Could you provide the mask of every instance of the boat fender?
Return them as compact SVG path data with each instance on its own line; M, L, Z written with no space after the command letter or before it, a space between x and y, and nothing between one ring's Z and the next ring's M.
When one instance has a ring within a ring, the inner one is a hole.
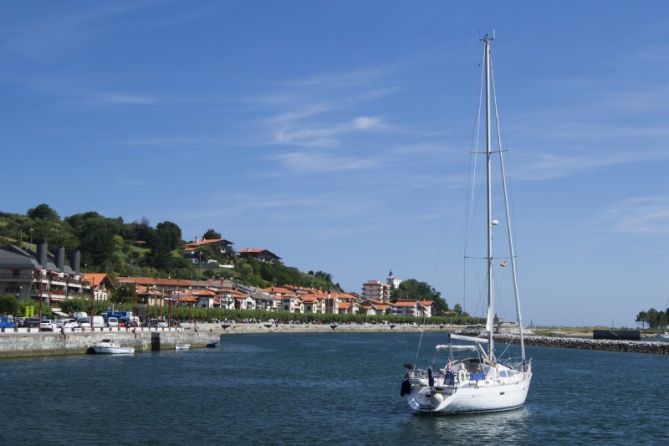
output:
M411 393L411 384L409 378L405 378L402 382L401 387L401 391L400 395L402 396L407 395Z
M428 371L428 383L430 387L433 387L434 385L434 378L433 373L431 368L428 368L427 373Z
M431 398L431 403L433 407L439 406L443 401L444 400L444 396L442 394L438 393L434 393Z

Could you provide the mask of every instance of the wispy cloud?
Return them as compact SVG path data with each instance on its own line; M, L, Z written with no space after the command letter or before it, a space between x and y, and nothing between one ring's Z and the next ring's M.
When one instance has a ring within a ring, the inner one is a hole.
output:
M669 158L669 153L660 151L606 151L585 149L578 152L564 153L550 153L522 152L516 154L516 166L511 173L515 180L533 181L550 180L564 178L605 167L665 159Z
M36 91L42 94L57 98L66 104L84 106L88 107L98 105L152 105L164 102L164 98L160 98L152 95L129 91L124 88L113 83L83 81L79 79L55 76L37 76L33 77L5 75L1 79L6 82L15 84L20 87Z
M149 30L173 26L209 17L214 10L210 7L191 8L188 13L169 11L170 0L121 0L113 2L84 2L84 7L67 7L59 8L57 13L45 15L31 13L15 17L13 26L4 29L2 43L0 48L19 56L32 59L63 52L88 43L100 34L117 32L116 24L120 19L142 10L157 7L154 14L146 17L141 21L124 21L124 32L135 30Z
M90 4L94 7L65 11L45 17L36 18L32 15L26 20L17 20L13 27L5 30L2 48L17 54L32 58L57 49L67 48L85 40L86 36L98 31L100 22L146 6L147 2L122 2Z
M330 153L310 151L312 152L293 152L285 153L272 157L273 160L277 160L280 164L292 171L300 173L311 173L358 170L371 168L379 166L380 159L337 155Z
M633 197L625 200L607 209L601 219L609 225L614 231L625 233L654 234L669 234L669 197Z
M359 116L348 122L338 123L327 127L307 128L293 128L289 127L280 129L275 135L274 140L275 144L299 146L320 147L335 146L338 142L337 136L347 133L363 131L379 131L389 127L380 117L366 116Z
M336 73L324 74L288 81L281 82L280 85L291 87L303 87L336 88L366 85L374 81L385 77L391 74L395 71L391 66L378 66L380 67Z

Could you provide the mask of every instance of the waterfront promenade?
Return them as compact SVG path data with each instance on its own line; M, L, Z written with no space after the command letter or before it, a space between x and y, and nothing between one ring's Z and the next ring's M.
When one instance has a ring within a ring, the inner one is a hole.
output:
M212 323L184 324L178 328L106 328L93 331L38 332L34 329L30 330L25 328L9 329L0 332L0 358L31 356L75 354L83 354L90 346L103 339L110 338L120 344L133 347L138 351L152 351L152 337L154 348L158 339L160 349L173 349L176 344L188 343L194 348L203 347L210 342L219 340L221 336L270 333L385 333L402 332L406 333L435 332L451 333L461 330L462 326L442 325L387 324L342 324L334 326L327 324L224 323ZM525 337L527 345L547 347L660 354L669 355L669 343L644 341L604 340L571 337L537 336L530 335ZM502 343L517 343L519 337L505 334L495 335L496 341Z

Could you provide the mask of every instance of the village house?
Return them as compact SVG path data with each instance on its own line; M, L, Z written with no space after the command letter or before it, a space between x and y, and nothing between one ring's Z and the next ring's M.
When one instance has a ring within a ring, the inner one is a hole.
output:
M107 301L110 297L109 293L115 288L114 283L106 273L84 273L83 278L89 284L94 300Z
M357 314L360 312L361 306L356 302L340 302L338 305L338 314Z
M118 277L117 279L118 283L135 286L136 290L142 287L159 291L164 296L169 296L174 292L183 292L193 290L200 290L208 288L211 285L206 281L200 281L179 279L140 277Z
M305 314L310 313L325 313L325 301L326 295L313 293L309 294L303 295L298 298L300 303L300 312Z
M378 301L366 301L361 304L361 309L365 314L370 316L381 315L387 314L389 312L391 305L384 302Z
M195 290L190 292L190 295L197 298L197 307L208 308L217 308L218 298L217 300L218 295L215 290L207 289L202 290Z
M149 286L135 285L135 294L137 297L138 303L151 306L161 306L165 305L165 299L166 295L164 291L154 286ZM167 297L171 296L168 292Z
M233 296L235 300L235 308L242 310L252 310L256 309L256 301L252 296L248 295L241 295L237 296Z
M407 301L409 300L401 301L398 300L392 304L391 309L391 313L395 315L408 316L412 316L416 317L420 316L420 312L419 305L417 301Z
M222 238L217 238L215 239L204 239L186 243L184 247L184 256L189 259L195 264L202 266L214 265L216 267L220 266L215 260L203 259L203 248L213 249L217 254L223 257L228 257L233 254L232 247L233 243L232 242Z
M391 305L391 313L397 315L401 315L419 317L432 317L434 302L427 300L418 301L416 300L399 300Z
M242 258L252 258L259 261L267 263L272 263L281 259L279 256L267 249L261 248L247 248L239 251L238 256Z
M217 291L217 300L218 308L230 310L235 310L235 299L233 295L233 291L230 287L225 289L221 289Z

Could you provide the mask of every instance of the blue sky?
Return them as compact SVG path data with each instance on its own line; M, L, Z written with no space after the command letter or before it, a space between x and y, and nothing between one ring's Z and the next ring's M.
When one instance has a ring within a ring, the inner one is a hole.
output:
M468 175L480 86L481 34L495 28L494 62L504 141L507 149L525 321L546 324L632 324L637 311L667 306L668 290L669 182L667 178L669 123L669 7L663 2L565 2L211 1L44 2L5 1L0 19L0 89L3 101L1 185L4 192L2 211L21 212L46 201L62 215L91 210L133 221L146 216L153 224L169 219L180 225L187 240L213 226L239 247L268 247L297 268L329 271L348 290L358 291L365 280L385 277L390 268L399 276L427 281L441 291L451 305L465 302L467 311L483 313L479 295L463 298L463 242ZM499 307L502 317L513 317L511 300ZM500 271L500 285L508 284L508 269Z

